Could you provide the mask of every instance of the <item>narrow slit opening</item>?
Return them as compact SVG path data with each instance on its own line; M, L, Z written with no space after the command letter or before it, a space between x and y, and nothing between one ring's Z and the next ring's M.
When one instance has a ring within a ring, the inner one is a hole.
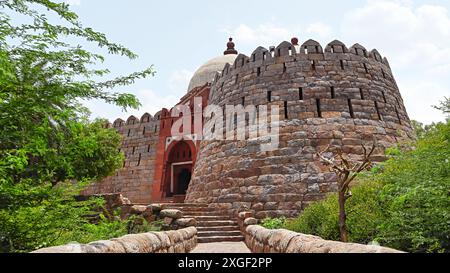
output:
M301 86L299 89L299 100L303 100L303 89Z
M335 97L335 89L333 85L330 90L331 94L331 98L334 99Z
M399 124L401 125L402 124L401 120L397 107L394 107L398 120Z
M288 114L287 101L284 101L284 115L285 119L288 119Z
M382 120L382 117L380 113L377 101L374 101L375 106L379 121L380 120Z
M316 103L317 113L319 118L322 118L321 108L320 105L321 107L320 103L320 99L316 99Z
M352 105L351 99L348 99L348 103L349 111L351 118L355 118Z

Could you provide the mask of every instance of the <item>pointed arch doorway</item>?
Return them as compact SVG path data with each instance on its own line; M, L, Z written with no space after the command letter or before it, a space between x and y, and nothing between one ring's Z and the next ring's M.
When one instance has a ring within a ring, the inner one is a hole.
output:
M193 153L191 148L189 144L184 141L179 141L169 148L168 154L168 158L166 164L166 173L164 185L164 196L167 198L172 198L174 202L184 202L185 196L191 179L193 164Z

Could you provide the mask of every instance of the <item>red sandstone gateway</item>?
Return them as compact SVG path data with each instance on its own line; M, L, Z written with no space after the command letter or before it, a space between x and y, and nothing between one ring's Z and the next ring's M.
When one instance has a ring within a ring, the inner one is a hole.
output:
M369 51L357 43L349 49L340 41L332 41L324 50L320 44L310 39L300 46L296 38L269 49L260 46L249 56L238 54L230 37L225 54L212 59L200 67L191 79L187 93L177 105L187 105L191 110L192 122L203 124L205 120L200 113L209 105L234 105L279 106L279 147L273 151L261 151L259 145L264 142L264 138L253 140L219 140L201 141L201 130L192 125L190 136L180 141L172 135L172 126L181 117L172 117L168 109L164 108L153 116L145 113L140 120L132 116L126 121L118 119L111 125L123 135L122 150L126 156L126 162L120 171L86 190L84 194L121 193L134 203L171 202L202 203L210 208L233 214L244 208L253 210L257 218L281 216L293 217L309 203L324 197L326 193L336 189L334 174L329 172L314 155L328 145L337 146L352 157L359 158L363 152L360 144L371 143L374 136L379 146L376 153L378 162L383 160L383 150L401 140L411 138L412 129L401 96L387 60L375 50ZM193 99L201 97L201 107L197 108Z

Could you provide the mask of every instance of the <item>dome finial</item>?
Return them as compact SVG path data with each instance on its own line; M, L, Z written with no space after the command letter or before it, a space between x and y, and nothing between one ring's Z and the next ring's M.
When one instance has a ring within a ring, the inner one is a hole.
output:
M295 46L299 45L298 44L298 38L297 37L293 37L291 40L291 44Z
M224 51L224 55L234 54L238 54L238 52L234 49L235 45L231 36L229 39L229 42L227 44L227 49L228 50Z

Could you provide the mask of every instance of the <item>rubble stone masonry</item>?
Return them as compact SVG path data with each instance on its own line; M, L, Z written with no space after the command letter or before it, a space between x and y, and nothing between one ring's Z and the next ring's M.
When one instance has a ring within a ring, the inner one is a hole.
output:
M315 154L329 146L339 148L356 160L363 155L363 145L370 146L375 136L378 147L373 161L383 161L384 149L400 141L412 138L412 129L403 101L387 60L375 50L369 51L357 44L348 49L344 44L338 41L331 42L324 50L319 43L310 40L299 46L285 41L272 51L259 46L249 57L240 53L233 65L226 65L222 73L217 75L211 86L209 104L224 105L278 105L280 110L279 117L280 123L279 148L273 151L261 152L260 145L265 139L232 141L222 140L202 141L185 202L208 203L212 207L226 209L235 214L244 209L252 209L258 219L283 215L289 217L295 216L309 203L322 198L328 193L336 190L336 177L319 162Z

